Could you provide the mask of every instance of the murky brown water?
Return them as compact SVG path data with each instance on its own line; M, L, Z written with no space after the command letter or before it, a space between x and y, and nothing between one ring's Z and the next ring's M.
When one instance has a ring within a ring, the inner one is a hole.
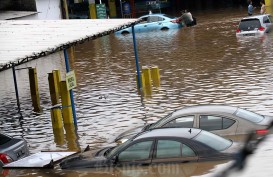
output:
M239 9L225 9L227 10L199 12L194 14L198 20L198 25L194 27L155 33L137 34L137 38L140 66L158 66L161 74L161 86L147 91L143 98L139 95L136 88L135 73L136 68L134 54L132 36L119 36L111 35L77 46L75 50L74 57L70 56L71 66L76 72L78 85L74 92L78 121L78 132L73 131L72 127L67 127L63 130L52 132L49 107L50 103L47 73L59 68L64 75L65 67L62 53L53 54L47 60L39 59L19 67L21 68L28 66L37 67L43 114L36 114L32 112L27 70L17 70L17 76L22 112L22 116L16 112L16 102L11 69L0 73L1 86L0 91L0 130L15 137L23 136L28 142L32 154L44 150L69 150L84 149L88 144L93 148L109 145L120 132L133 127L157 120L177 108L185 106L200 104L229 104L242 107L262 114L273 115L273 49L272 34L262 39L236 39L235 34L236 27L241 17L245 16L246 12ZM64 171L57 168L53 170L10 170L9 176L142 176L190 176L205 173L215 165L215 163L198 163L170 167L150 167L138 169L120 169L96 170ZM172 172L167 170L175 168ZM174 170L176 174L171 174Z

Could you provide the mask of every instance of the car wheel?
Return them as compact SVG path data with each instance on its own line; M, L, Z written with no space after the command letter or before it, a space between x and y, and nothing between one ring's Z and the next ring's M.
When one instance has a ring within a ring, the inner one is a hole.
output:
M124 31L120 34L124 35L128 35L130 33L128 31Z
M170 29L168 27L164 27L160 29L163 31L166 31Z

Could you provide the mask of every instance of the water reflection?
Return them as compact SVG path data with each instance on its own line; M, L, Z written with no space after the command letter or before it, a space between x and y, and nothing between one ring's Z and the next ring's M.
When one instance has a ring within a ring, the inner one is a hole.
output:
M58 167L55 167L55 169L38 169L34 170L28 169L16 169L6 170L2 172L9 175L6 176L20 176L26 174L30 177L35 176L46 177L50 176L51 177L57 176L70 177L85 177L89 176L96 177L111 177L129 177L127 176L134 177L187 177L204 174L207 171L211 169L216 165L225 163L228 161L218 161L214 162L191 163L177 164L165 164L149 166L144 167L138 166L128 166L113 168L103 168L89 169L67 170L62 170Z

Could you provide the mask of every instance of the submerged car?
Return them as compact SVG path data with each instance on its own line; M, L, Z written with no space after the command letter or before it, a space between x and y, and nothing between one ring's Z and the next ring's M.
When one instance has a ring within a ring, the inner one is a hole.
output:
M229 159L233 158L235 153L240 149L240 144L203 130L192 128L164 128L160 129L156 129L140 133L126 142L115 147L110 147L104 148L98 151L91 156L87 156L82 153L81 155L63 160L60 164L61 169L85 168L106 167L134 165L149 165L167 163L182 163Z
M135 32L139 32L156 31L172 29L178 29L184 26L183 25L183 24L179 18L173 17L169 15L163 14L148 14L150 15L145 15L140 17L141 21L140 23L135 25L134 28ZM132 32L132 28L130 27L116 32L115 34L128 34Z
M260 115L256 113L237 107L230 106L226 105L199 105L197 106L192 106L186 107L176 110L165 117L157 121L157 122L141 126L128 130L118 136L115 140L116 143L122 143L129 139L129 138L142 131L150 130L155 128L166 127L198 128L217 134L221 136L227 136L227 137L237 141L239 140L237 135L247 135L250 131L254 130L258 133L262 133L273 120L273 117ZM241 136L241 139L244 140L245 136Z
M29 155L29 150L27 144L27 143L24 139L18 138L14 138L2 133L0 133L0 167L4 166L6 164L23 158Z
M265 15L259 15L246 17L241 20L238 27L236 31L236 35L237 37L250 36L258 36L256 37L262 36L266 33L270 32L272 29L272 22L273 24L272 16L268 14L263 14Z

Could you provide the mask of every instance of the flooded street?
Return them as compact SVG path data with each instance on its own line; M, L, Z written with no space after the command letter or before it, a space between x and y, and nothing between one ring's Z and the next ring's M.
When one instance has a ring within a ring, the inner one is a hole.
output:
M28 77L28 71L24 69L16 71L22 112L18 114L11 69L0 73L1 86L0 87L0 131L16 137L23 137L27 140L31 153L43 151L72 150L84 149L88 144L92 150L109 145L118 134L128 129L158 120L175 109L190 105L207 104L226 104L242 107L258 113L273 116L273 49L273 33L262 38L237 39L235 35L236 29L240 19L246 15L245 9L225 9L227 10L192 12L197 19L197 25L193 27L167 31L136 34L140 66L159 66L161 78L161 87L153 87L144 91L143 97L138 93L136 83L136 68L132 35L118 36L113 34L76 46L74 53L70 53L70 67L75 70L78 84L74 92L78 123L78 131L74 132L74 127L67 127L63 130L53 132L50 115L50 109L51 105L47 74L55 69L60 69L63 77L65 72L65 65L62 52L51 55L47 60L39 59L19 66L18 68L37 67L40 97L43 113L37 114L32 111L31 101ZM157 177L176 176L185 177L207 173L211 169L217 164L225 162L211 162L207 163L198 163L160 166L129 169L93 169L72 171L59 169L49 170L30 169L2 171L2 176L24 176L28 177L37 176L43 177L52 176L113 176L122 177L128 176L141 177L146 176Z

